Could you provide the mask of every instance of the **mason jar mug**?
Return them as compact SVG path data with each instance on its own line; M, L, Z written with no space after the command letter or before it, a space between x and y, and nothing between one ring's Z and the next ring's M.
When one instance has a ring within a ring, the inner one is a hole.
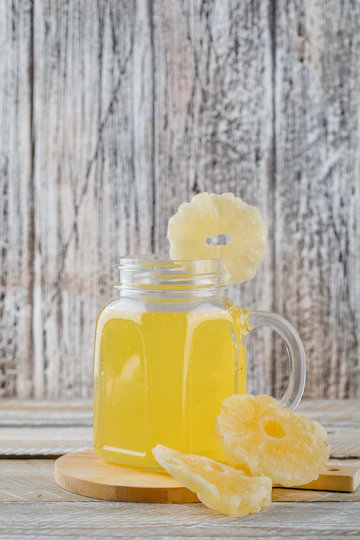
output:
M223 459L220 445L214 434L214 424L223 400L235 393L246 393L246 376L247 364L245 338L254 327L267 326L276 331L286 343L291 370L288 388L282 401L285 406L295 408L302 395L305 382L305 359L302 343L294 328L283 318L273 313L249 311L232 303L225 295L223 263L221 259L190 261L161 260L150 256L142 258L130 257L121 258L118 265L119 281L115 286L119 297L102 309L97 320L94 359L94 447L97 454L114 463L145 468L159 468L151 450L159 443L182 452L200 454L218 460Z

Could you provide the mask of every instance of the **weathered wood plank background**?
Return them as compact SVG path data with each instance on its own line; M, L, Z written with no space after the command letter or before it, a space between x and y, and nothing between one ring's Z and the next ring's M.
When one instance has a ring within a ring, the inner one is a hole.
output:
M0 0L0 180L1 184L0 397L87 397L91 394L92 344L96 313L112 297L115 258L126 252L149 252L166 250L166 222L180 203L200 191L231 191L260 207L270 227L270 250L265 264L253 281L232 291L232 297L246 307L277 311L296 325L306 346L308 368L307 397L360 397L360 189L359 164L360 2L356 0L172 0L98 0L54 2L50 0ZM271 392L279 396L286 386L286 356L278 339L260 330L250 341L250 390Z

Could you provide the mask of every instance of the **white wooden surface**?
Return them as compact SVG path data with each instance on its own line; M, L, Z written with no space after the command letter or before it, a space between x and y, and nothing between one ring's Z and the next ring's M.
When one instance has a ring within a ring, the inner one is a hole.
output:
M353 502L341 503L328 502L308 503L273 503L264 513L238 520L220 515L197 503L186 505L161 505L157 506L141 504L101 502L59 502L53 503L5 503L0 506L0 533L3 537L12 539L65 538L70 539L105 538L155 538L163 540L173 538L248 538L265 539L324 538L333 540L346 537L356 538L360 527L359 503Z
M360 34L359 29L360 3L347 0L340 2L336 0L276 0L275 109L276 173L274 187L276 194L275 217L275 309L289 319L299 328L308 358L307 395L339 398L358 395L360 378L359 359L360 314L359 309L360 281L360 226L358 217L360 213L359 121L360 99L359 89L360 73ZM283 388L287 381L283 371L285 359L281 360L276 346L276 384Z
M79 496L61 489L55 483L53 477L54 459L44 459L47 449L43 444L43 456L39 459L24 459L18 451L32 446L32 439L29 435L29 430L33 431L33 438L42 429L49 439L56 440L64 425L90 430L88 413L90 404L66 402L56 404L52 402L30 402L29 409L26 402L6 401L0 403L0 442L7 438L5 434L12 427L4 421L11 416L15 423L12 429L18 433L18 446L13 445L13 453L5 456L0 444L0 538L15 540L51 538L68 539L139 538L221 538L292 539L296 538L320 539L358 538L360 529L360 493L338 493L280 489L273 489L273 502L271 506L259 514L239 520L228 518L208 509L201 504L177 505L157 505L103 502ZM303 402L301 408L304 414L322 421L329 428L340 429L346 426L353 429L352 447L359 445L360 405L358 400L344 401L324 401ZM337 461L360 466L360 458ZM41 445L45 441L40 441L38 453L41 457ZM67 444L73 443L70 437Z
M0 2L0 195L0 355L0 395L30 395L29 387L33 385L31 371L33 343L32 336L34 271L32 261L35 239L34 233L33 170L33 146L31 128L33 112L32 108L33 96L33 65L31 56L33 11L29 0Z
M0 458L13 456L24 457L56 457L72 451L79 451L92 447L92 404L90 400L70 401L1 400L0 405ZM303 414L319 421L327 428L332 457L340 460L360 458L360 400L308 400L301 402L298 411Z
M166 222L179 204L199 191L232 191L260 207L270 227L269 255L256 280L232 290L231 296L244 307L273 310L285 315L299 329L308 357L307 397L360 397L360 314L360 266L359 99L359 2L330 0L264 0L233 0L103 1L2 0L0 7L0 241L0 397L83 398L91 396L92 344L96 313L112 297L113 267L118 254L166 250ZM270 332L260 331L249 339L249 389L282 395L287 381L285 350Z
M75 501L86 502L94 502L90 499L61 489L54 481L54 467L55 461L45 455L46 459L24 459L14 455L7 458L2 457L0 464L0 503L20 502L56 502L60 501L67 502ZM360 502L360 492L349 493L302 490L293 490L281 488L275 488L272 493L273 502ZM347 460L347 464L360 467L360 459ZM336 462L334 459L333 463L344 464L343 460Z

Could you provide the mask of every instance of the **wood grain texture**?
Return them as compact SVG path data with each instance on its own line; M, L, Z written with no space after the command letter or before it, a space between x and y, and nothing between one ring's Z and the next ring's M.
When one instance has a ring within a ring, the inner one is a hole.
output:
M34 220L33 177L33 144L31 128L33 112L32 108L33 74L32 54L33 36L32 27L33 23L32 2L28 0L11 1L7 0L0 3L0 195L0 369L0 396L32 395L32 384L26 388L31 377L32 361L31 351L33 346L32 329L33 283L34 273Z
M304 342L308 364L307 397L349 397L358 395L360 384L360 355L359 348L360 322L359 304L360 238L359 126L360 36L359 29L360 7L359 2L330 0L292 1L279 0L276 4L276 44L275 95L276 107L275 130L276 137L275 218L275 310L281 312L297 327ZM283 391L287 383L283 373L284 361L276 348L276 370L275 385Z
M1 249L0 254L0 397L83 398L91 396L92 346L97 311L111 299L115 259L124 252L166 251L166 224L178 205L199 191L232 192L259 206L269 225L269 254L257 277L249 283L232 289L229 295L244 307L278 311L298 328L305 345L308 361L307 397L360 397L359 333L360 329L360 272L359 95L359 2L292 0L201 0L132 2L111 0L85 2L40 0L2 1L0 8L0 190ZM249 337L249 391L283 395L288 375L285 351L279 338L262 329Z
M91 394L93 333L97 312L113 295L110 286L116 276L113 268L118 254L137 251L148 252L151 248L151 235L149 229L152 219L151 155L152 150L151 127L151 55L149 21L146 2L86 2L86 8L76 2L57 3L39 0L36 4L34 34L35 65L34 118L35 156L35 211L36 215L35 298L33 313L35 376L29 382L35 389L35 397L87 396Z
M88 426L84 426L70 425L67 427L56 424L48 426L40 424L32 424L31 427L22 426L12 427L0 427L0 458L6 456L38 456L56 457L69 452L87 449L92 447L93 443L93 438L92 427ZM348 427L327 427L328 435L328 440L331 451L331 456L337 459L341 459L360 458L360 426Z
M27 502L54 502L89 501L89 499L73 493L64 490L57 485L54 480L54 460L50 459L2 459L0 462L0 503Z
M54 482L54 467L55 463L53 459L0 459L0 503L21 502L70 502L74 501L93 502L90 498L81 496L61 488ZM275 488L272 493L272 501L277 502L360 502L360 491L353 493L328 492ZM360 466L360 460L349 460L347 464Z
M183 536L197 538L211 537L230 538L318 538L322 536L327 538L356 537L360 524L359 502L341 503L332 502L304 503L294 505L294 503L275 503L259 514L247 517L240 520L223 516L199 504L179 505L156 505L148 504L100 502L60 502L54 503L1 503L0 508L0 534L4 535L9 534L24 538L35 536L41 538L48 537L50 530L52 538L70 537L95 538L103 537L105 529L107 537L176 538Z
M268 19L269 2L241 1L167 1L165 10L163 1L154 0L153 5L153 34L155 74L154 81L154 162L155 194L155 251L167 248L166 232L168 220L181 202L190 200L193 195L202 191L233 192L251 204L259 206L266 220L271 224L271 203L272 115L271 80L272 74L271 41ZM265 392L269 390L272 378L271 347L271 334L261 331L248 338L249 363L248 370L249 391ZM271 310L272 304L271 273L272 261L271 235L268 256L256 279L244 285L232 287L229 296L243 307Z
M0 404L0 425L23 425L27 426L36 425L92 425L92 409L93 403L91 399L67 400L39 400L1 399ZM303 399L297 408L297 412L318 421L327 426L345 427L350 426L358 427L360 421L360 403L358 399L339 400L335 399L317 399L313 400Z
M57 457L69 452L84 450L92 447L92 405L90 401L40 401L2 400L0 404L0 458L14 456L18 457L35 456ZM331 457L343 460L360 458L360 419L359 415L360 405L359 400L303 400L300 405L298 411L306 416L321 422L327 430L331 453Z
M70 492L101 500L126 502L170 504L179 504L199 502L197 495L185 487L167 473L112 464L97 455L93 449L60 456L56 461L54 467L54 477L57 484Z
M0 458L12 456L15 457L57 457L70 452L92 448L93 444L93 431L92 427L71 426L67 427L56 425L55 426L7 427L0 427Z
M93 413L92 400L44 400L36 400L4 399L0 401L0 426L52 426L56 425L61 426L93 426Z
M328 426L336 425L337 426L358 426L360 422L360 404L358 399L348 399L344 400L338 399L317 399L311 400L307 399L303 399L296 410L303 415L318 421ZM13 400L13 404L16 405Z
M112 464L97 455L93 449L69 453L58 458L55 463L55 470L54 475L56 483L61 487L73 493L103 500L126 502L157 503L166 503L164 504L200 502L196 495L167 473ZM316 480L301 486L296 486L296 491L303 491L356 493L360 483L360 467L328 463L326 467ZM282 495L282 500L287 501L286 489ZM281 484L275 484L274 488L283 488ZM302 500L301 493L298 500ZM294 500L293 494L290 500Z
M344 492L355 493L360 485L360 467L344 465L338 465L336 466L331 463L328 463L325 471L321 473L317 479L307 484L296 488L299 490L311 491Z
M335 540L348 537L357 538L360 528L360 492L350 493L340 493L287 489L273 489L273 504L262 513L239 520L228 518L209 510L201 504L165 505L100 502L65 491L56 485L53 477L54 459L0 459L0 537L12 539L45 539L49 538L72 539L104 538L104 530L107 538L197 538L249 538L292 539L296 538L315 539L323 537ZM61 438L70 441L63 433L65 421L80 433L82 429L92 430L89 426L82 427L72 424L71 417L79 423L88 421L86 410L90 411L90 403L75 402L51 404L47 406L46 402L21 402L8 400L0 403L0 424L11 411L18 424L12 429L19 433L23 430L29 430L35 436L36 430L42 429L47 433L48 440ZM303 401L299 409L310 417L319 419L333 429L356 429L359 425L359 401L322 400L310 402ZM332 461L333 464L360 466L360 459ZM3 426L0 430L0 441L5 430L10 430L10 426ZM20 437L21 445L26 445L27 436ZM32 424L31 411L37 419L37 425ZM44 444L42 452L47 452Z

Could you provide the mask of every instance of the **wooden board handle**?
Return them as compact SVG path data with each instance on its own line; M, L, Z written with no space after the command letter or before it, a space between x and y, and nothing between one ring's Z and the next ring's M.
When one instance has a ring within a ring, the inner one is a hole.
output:
M324 473L320 474L318 479L308 484L300 486L296 486L292 489L316 490L325 491L350 492L355 492L359 486L360 482L360 467L355 467L346 465L328 464ZM274 487L284 487L282 486L274 485Z

